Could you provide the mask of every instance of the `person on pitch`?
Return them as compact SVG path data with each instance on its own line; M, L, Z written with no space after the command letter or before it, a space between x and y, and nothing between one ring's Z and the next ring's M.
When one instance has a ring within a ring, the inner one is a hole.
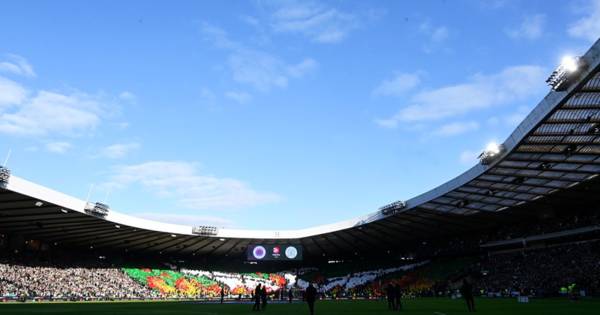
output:
M307 288L305 292L305 299L308 305L309 309L310 315L314 315L314 307L317 295L317 291L311 282Z
M254 291L254 297L253 295L254 300L254 304L252 310L253 311L258 311L260 310L261 296L262 289L261 288L261 284L259 283L256 287Z
M469 312L475 312L474 300L473 293L473 288L466 278L465 278L462 285L460 289L460 293L461 293L466 302L467 306Z
M266 285L262 288L260 297L262 304L262 309L263 311L266 310L267 304L267 294Z
M396 283L395 287L394 288L394 302L395 310L402 310L402 304L401 299L402 295L402 291L399 283Z
M389 283L386 288L386 293L388 305L388 309L390 310L394 310L395 308L395 288L393 284L391 283Z

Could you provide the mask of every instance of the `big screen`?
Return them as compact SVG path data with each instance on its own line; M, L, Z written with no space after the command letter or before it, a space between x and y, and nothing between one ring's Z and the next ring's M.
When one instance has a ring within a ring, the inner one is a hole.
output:
M284 244L269 245L259 244L248 246L247 251L247 259L251 261L293 261L302 260L302 247L298 245Z

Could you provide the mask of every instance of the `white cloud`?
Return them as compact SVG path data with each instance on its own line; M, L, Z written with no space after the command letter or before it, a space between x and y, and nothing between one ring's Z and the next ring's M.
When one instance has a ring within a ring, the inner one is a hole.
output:
M297 64L288 66L287 72L288 72L290 76L295 77L302 77L307 74L314 71L318 66L318 64L314 59L310 58L306 58L301 62Z
M600 0L594 0L589 2L589 5L581 12L586 12L585 16L576 21L569 26L568 31L569 35L576 38L580 38L588 40L592 42L596 41L600 36Z
M129 91L124 91L119 94L119 99L125 101L125 102L134 103L137 101L137 96L133 93Z
M229 56L229 65L232 71L233 79L240 83L248 84L261 91L267 91L274 87L286 87L288 83L288 78L285 71L286 65L279 59L272 55L260 51L250 50L239 51Z
M393 78L382 81L374 90L373 93L374 95L383 96L401 96L406 92L413 89L418 86L421 80L419 74L403 73L398 73Z
M234 80L240 83L249 85L261 91L267 91L275 87L282 88L287 86L290 78L300 78L313 71L317 68L317 62L310 58L306 58L298 63L287 63L276 56L263 51L247 47L241 43L231 40L225 31L217 27L205 24L202 28L203 33L207 39L213 42L216 47L223 49L229 52L228 58L228 65Z
M437 44L444 42L449 36L449 29L445 26L433 26L429 21L425 21L419 25L419 29L423 34L427 35L432 43Z
M472 121L466 122L455 122L442 125L441 127L434 131L434 135L446 137L459 135L468 132L478 130L480 126L478 122Z
M67 95L43 90L37 93L34 97L25 100L21 99L21 103L16 106L13 110L0 112L0 132L14 135L41 136L56 133L64 135L78 135L93 130L100 122L100 117L103 112L104 105L98 97L82 93L75 93Z
M445 43L450 36L450 31L447 26L441 25L434 25L428 20L426 20L419 25L419 32L424 35L427 39L423 44L422 48L425 53L429 54L437 50L441 49L444 51L448 51L448 48L444 46Z
M54 153L62 154L67 152L72 146L70 143L66 142L50 142L45 145L46 149L51 152Z
M101 93L95 95L77 91L72 89L67 93L54 91L28 89L22 84L0 76L0 133L18 136L44 137L49 136L64 136L77 137L91 134L102 120L118 112L119 107L117 101L127 98L135 97L129 92L121 93L120 97L109 98ZM0 71L10 72L18 75L30 77L35 76L34 68L23 58L16 55L8 55L12 63L5 62L0 65ZM47 149L58 153L66 151L69 147L50 144Z
M166 223L178 224L183 225L199 226L206 225L215 226L223 228L229 228L233 227L234 223L230 220L224 218L213 216L193 215L177 214L154 212L145 212L143 213L136 213L132 214L133 216L155 221Z
M546 18L544 14L534 14L536 15L526 16L520 26L516 28L507 29L506 32L509 37L517 39L522 38L531 40L540 38L543 34L544 27Z
M0 115L3 108L8 106L22 103L26 99L27 95L27 91L23 86L18 83L0 76Z
M277 194L269 192L260 192L252 189L245 183L236 179L218 177L199 173L195 164L182 161L152 161L139 164L116 167L108 185L117 188L122 188L134 184L140 185L165 198L174 198L181 207L200 210L213 210L250 207L262 204L276 202L282 199Z
M100 155L112 159L117 159L125 157L132 152L139 149L142 146L138 143L134 142L132 143L119 143L111 145L106 147L101 150Z
M389 118L376 120L377 124L384 127L393 128L403 123L412 123L438 120L463 115L473 111L523 100L545 91L544 79L547 72L539 66L525 65L505 68L501 72L489 75L479 74L472 76L467 82L419 92L411 97L411 103Z
M252 95L242 91L229 91L225 93L226 97L235 101L241 104L244 104L248 102L252 99Z
M209 89L205 87L202 87L200 90L200 97L202 102L206 104L211 106L215 105L216 99L216 95Z
M448 38L449 34L448 28L444 26L440 26L440 27L435 28L431 34L431 40L434 42L440 42L444 41Z
M36 75L30 63L24 58L20 56L12 54L8 54L7 57L8 61L4 61L0 62L0 72L10 73L22 76L29 77L35 77Z
M289 1L273 3L272 10L269 18L272 29L276 32L301 34L316 42L323 43L337 43L345 39L351 31L359 26L359 19L354 15L326 5L318 2L312 2Z
M476 165L479 161L478 162L478 157L481 153L482 152L478 152L469 150L466 150L460 153L459 159L460 163L464 165L471 166Z

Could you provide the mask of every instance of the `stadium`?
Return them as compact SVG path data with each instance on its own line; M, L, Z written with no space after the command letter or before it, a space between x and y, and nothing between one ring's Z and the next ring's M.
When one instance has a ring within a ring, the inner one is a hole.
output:
M0 170L0 311L4 314L74 313L149 314L249 314L255 301L262 302L262 311L277 314L308 314L306 303L310 286L316 288L316 314L383 314L394 310L414 314L458 314L469 311L463 299L474 294L476 311L483 314L596 314L600 308L600 159L600 41L596 41L582 56L566 57L548 77L549 92L502 143L492 143L478 156L478 163L458 176L415 197L386 204L362 216L334 223L293 230L223 228L215 225L174 224L136 217L107 202L77 198L18 176L7 163Z

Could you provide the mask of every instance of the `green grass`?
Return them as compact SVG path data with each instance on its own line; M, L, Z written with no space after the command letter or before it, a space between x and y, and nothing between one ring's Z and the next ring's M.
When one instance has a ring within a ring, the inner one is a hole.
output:
M227 315L258 314L251 311L251 304L198 304L182 302L141 302L89 303L83 303L0 303L0 314L74 314L93 315L97 314L156 315L168 314ZM478 299L476 302L477 314L541 314L545 315L562 314L576 315L581 314L600 314L600 299L591 299L574 302L563 299L534 300L527 304L518 304L515 299ZM379 301L321 301L316 304L316 315L354 315L387 314L394 313L386 309L386 303ZM463 301L438 298L424 298L404 301L404 314L426 315L442 315L467 314ZM301 302L293 304L270 304L267 310L259 314L304 315L308 314L307 306Z

